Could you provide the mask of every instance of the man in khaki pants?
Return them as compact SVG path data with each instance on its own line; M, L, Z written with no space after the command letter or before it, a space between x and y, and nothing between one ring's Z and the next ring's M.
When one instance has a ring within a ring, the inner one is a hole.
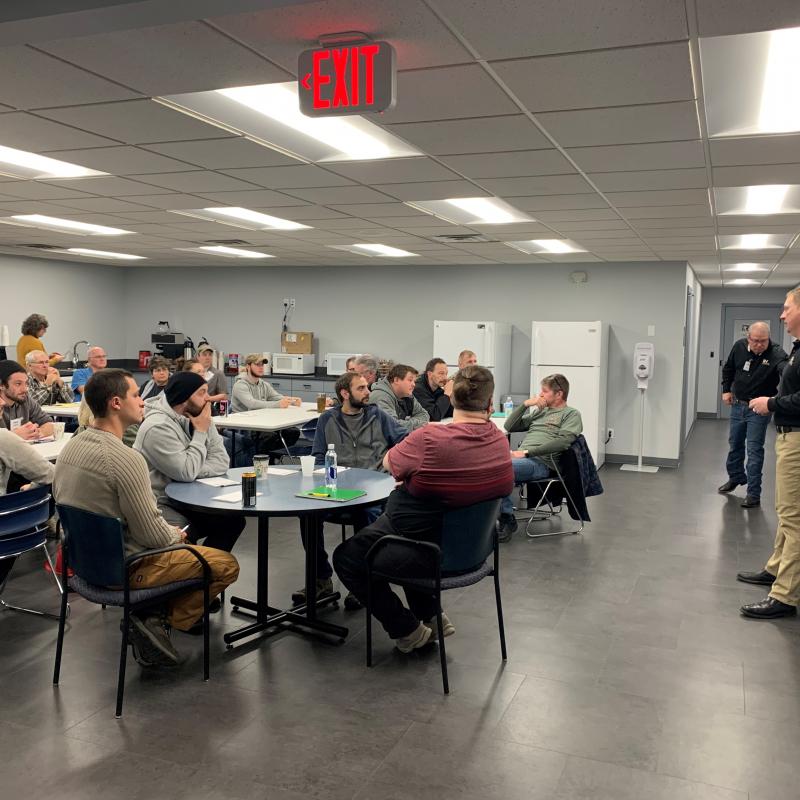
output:
M800 342L795 341L788 363L783 372L776 397L756 397L750 401L749 408L762 416L773 412L777 432L776 447L776 506L778 525L773 553L762 571L738 573L737 578L744 582L772 586L768 597L761 601L743 606L740 611L744 616L761 619L769 619L795 615L800 598ZM787 294L781 318L791 336L800 337L800 289L794 289Z

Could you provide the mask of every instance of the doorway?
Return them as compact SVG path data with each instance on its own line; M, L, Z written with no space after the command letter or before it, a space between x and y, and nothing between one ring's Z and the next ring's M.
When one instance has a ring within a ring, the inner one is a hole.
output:
M763 321L768 324L772 341L782 345L784 341L784 332L780 317L783 307L779 305L733 304L723 304L721 317L722 321L718 389L718 402L719 416L727 420L730 416L730 406L722 403L721 398L721 382L722 366L726 361L734 343L747 335L750 324L757 321Z

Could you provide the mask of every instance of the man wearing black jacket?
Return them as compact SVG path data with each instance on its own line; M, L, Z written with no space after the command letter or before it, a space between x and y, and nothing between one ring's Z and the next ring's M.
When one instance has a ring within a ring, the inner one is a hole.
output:
M453 417L453 409L450 399L453 381L448 378L448 369L445 361L440 358L432 358L426 365L423 373L416 379L413 395L428 414L431 422L440 422L443 418Z
M729 480L718 488L720 493L729 493L742 483L747 485L746 499L740 505L747 509L760 506L760 501L765 437L771 414L761 415L750 409L750 402L754 397L775 395L780 377L787 361L787 355L777 343L771 341L769 327L765 322L756 322L749 326L747 337L739 340L735 343L722 370L722 401L731 406L729 441L730 446L726 466ZM747 456L747 465L745 470L745 449Z
M800 342L796 341L782 374L777 395L756 397L750 401L749 408L756 413L765 416L774 413L777 433L776 442L776 489L775 494L778 523L773 553L761 572L741 572L736 577L743 582L772 586L768 597L761 601L743 606L740 611L744 616L761 619L794 616L800 599ZM800 335L800 289L794 289L787 294L781 317L789 334L796 338Z

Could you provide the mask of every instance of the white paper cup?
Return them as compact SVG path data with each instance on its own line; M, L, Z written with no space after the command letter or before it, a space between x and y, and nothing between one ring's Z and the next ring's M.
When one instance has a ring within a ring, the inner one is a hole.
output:
M65 430L65 422L53 422L53 435L55 440L59 440L63 437Z
M300 461L302 473L303 477L309 477L313 475L314 468L315 464L315 458L312 454L307 456L300 456Z

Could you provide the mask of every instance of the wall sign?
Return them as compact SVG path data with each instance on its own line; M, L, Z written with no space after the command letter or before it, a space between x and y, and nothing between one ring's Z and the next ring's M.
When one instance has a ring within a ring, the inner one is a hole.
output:
M303 51L299 56L298 67L298 90L301 112L310 117L324 117L385 111L394 105L396 80L395 50L388 42L364 42L338 45Z

